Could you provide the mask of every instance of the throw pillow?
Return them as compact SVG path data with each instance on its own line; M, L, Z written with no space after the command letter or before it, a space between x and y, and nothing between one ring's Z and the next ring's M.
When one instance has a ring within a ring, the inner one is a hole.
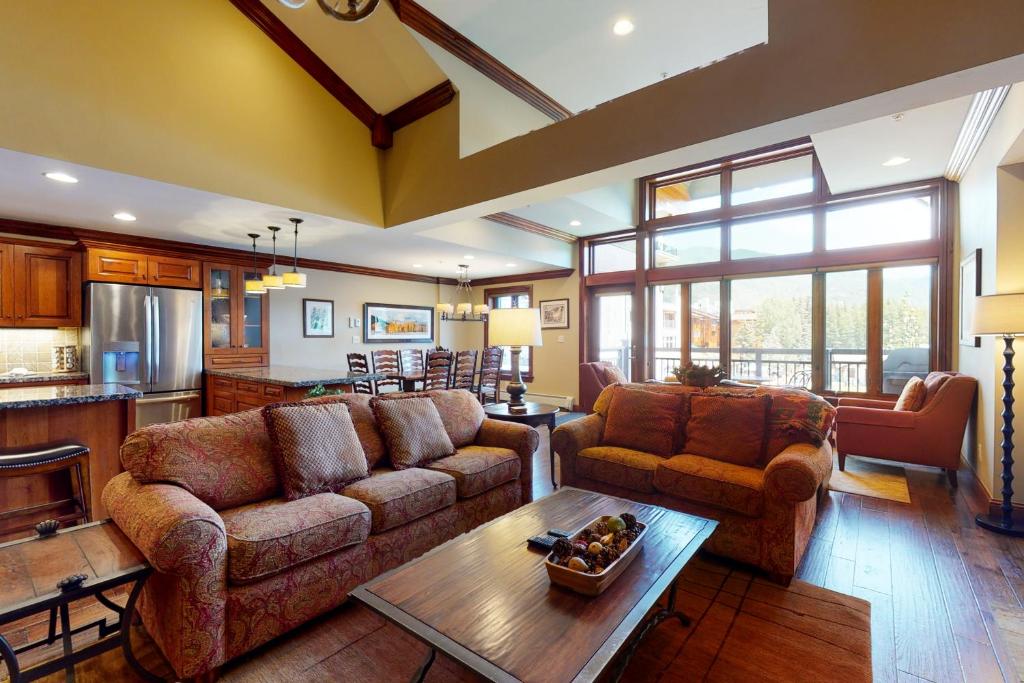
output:
M367 461L353 424L348 407L342 403L312 404L298 402L273 404L263 407L262 413L268 432L286 499L292 500L320 493L337 492L350 483L368 476Z
M413 396L398 398L375 397L371 404L381 432L388 447L391 463L395 469L407 469L455 454L455 449L437 409L431 398Z
M616 383L623 384L628 383L628 379L625 374L617 365L611 364L603 365L603 372L606 384L612 384Z
M622 447L666 457L676 454L681 446L682 394L659 393L616 386L609 407L601 445Z
M686 453L744 466L757 467L763 465L767 430L766 425L772 398L766 395L711 393L707 394L693 394L690 398L690 417L687 426Z
M901 411L910 411L915 412L919 410L923 407L927 393L927 388L924 381L921 378L913 376L905 385L894 407L894 410Z

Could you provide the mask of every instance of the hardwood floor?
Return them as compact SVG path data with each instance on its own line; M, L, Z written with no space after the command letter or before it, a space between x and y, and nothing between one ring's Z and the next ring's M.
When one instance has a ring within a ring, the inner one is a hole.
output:
M993 535L973 525L974 514L987 508L987 497L969 470L960 469L960 489L951 490L940 470L906 467L912 503L904 504L838 492L829 493L821 504L818 522L797 578L866 600L872 604L872 652L874 680L881 683L923 681L980 683L1024 680L1024 541ZM391 681L409 677L426 648L364 609L346 605L226 667L224 679L230 681L268 681L303 670L307 680ZM133 680L116 651L79 667L81 681ZM536 498L551 493L547 432L541 428L541 443L534 465L534 494ZM476 678L442 657L427 681L471 681ZM160 671L159 655L142 647L144 664ZM394 671L394 659L381 653L397 648L409 654ZM665 682L675 679L670 669L656 679ZM30 634L4 631L19 641ZM91 616L95 607L81 612L82 621ZM45 627L34 623L32 636Z

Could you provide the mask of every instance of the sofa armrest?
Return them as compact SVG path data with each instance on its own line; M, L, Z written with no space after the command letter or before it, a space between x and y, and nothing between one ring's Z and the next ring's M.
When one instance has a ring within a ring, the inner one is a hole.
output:
M583 418L572 420L556 428L551 437L551 449L558 455L561 469L561 484L574 484L575 468L575 458L579 451L600 445L604 424L604 419L600 414L594 413Z
M885 409L892 410L896 404L896 400L888 400L872 399L852 397L839 397L837 400L837 406L848 407L855 407Z
M103 490L102 499L115 523L141 551L156 571L179 576L193 576L206 572L226 555L227 545L225 529L221 517L210 507L181 487L170 484L140 484L127 471L110 480Z
M487 418L483 421L476 437L476 445L482 446L506 448L513 450L518 454L521 462L520 480L522 491L522 503L532 502L532 488L533 456L539 445L540 436L536 430L526 425Z
M810 499L815 495L821 485L830 477L833 465L832 448L827 442L819 446L806 443L792 444L777 455L768 463L764 473L764 483L766 495L794 504Z
M874 408L847 406L839 406L837 410L837 416L836 421L837 425L848 424L856 424L903 429L914 429L917 424L917 413L910 411L882 410Z

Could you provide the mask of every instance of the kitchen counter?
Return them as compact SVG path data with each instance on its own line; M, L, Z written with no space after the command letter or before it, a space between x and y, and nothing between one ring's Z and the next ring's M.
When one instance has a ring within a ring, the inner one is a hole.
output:
M28 374L18 375L4 374L0 375L0 385L34 383L75 381L88 379L88 373L82 372L50 372L46 373L38 372Z
M278 365L260 367L227 369L206 369L208 375L295 388L306 388L322 384L326 386L333 385L351 385L362 381L379 380L387 378L387 373L358 374L336 369L332 370Z
M142 392L117 384L99 384L97 385L77 385L20 387L0 388L0 410L50 407L133 399L142 398Z

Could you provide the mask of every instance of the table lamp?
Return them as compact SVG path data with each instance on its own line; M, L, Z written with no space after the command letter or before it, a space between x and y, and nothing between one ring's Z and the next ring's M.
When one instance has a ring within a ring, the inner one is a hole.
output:
M519 361L523 346L542 346L542 341L539 308L504 308L490 310L488 322L488 344L496 346L509 346L511 350L511 381L506 388L510 398L509 403L510 407L525 406L523 397L526 392L526 386L522 381Z
M1002 466L1002 501L1000 514L979 514L976 518L977 525L994 532L1019 537L1024 536L1024 515L1014 515L1012 502L1013 461L1013 392L1014 354L1013 345L1014 335L1024 333L1024 293L980 296L976 298L972 334L1002 336L1004 341L1003 391Z

